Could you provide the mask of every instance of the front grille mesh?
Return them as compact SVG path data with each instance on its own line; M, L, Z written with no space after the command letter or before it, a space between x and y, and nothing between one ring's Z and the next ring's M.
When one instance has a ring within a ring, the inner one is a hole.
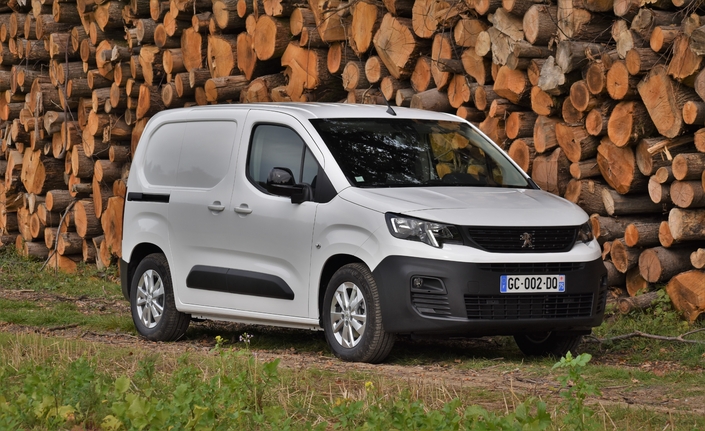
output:
M577 232L577 227L537 227L533 228L519 227L509 227L505 228L495 227L466 227L465 231L469 238L477 247L490 252L531 253L544 252L562 252L570 250L575 243Z
M581 262L568 262L564 263L500 263L478 264L479 269L503 274L520 274L524 275L539 274L564 274L583 269L585 264Z
M477 295L465 295L465 303L468 319L493 320L540 319L556 319L586 317L591 316L593 305L593 293L583 294L531 294Z

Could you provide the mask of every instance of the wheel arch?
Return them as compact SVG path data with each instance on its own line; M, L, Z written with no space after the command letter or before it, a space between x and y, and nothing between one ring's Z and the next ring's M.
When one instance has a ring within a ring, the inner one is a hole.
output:
M317 302L318 306L319 321L322 327L322 308L326 290L329 282L337 270L346 265L352 263L360 263L365 264L365 262L359 258L352 255L344 254L339 254L330 257L323 266L319 283L318 298Z
M124 261L120 264L125 266L124 274L121 278L122 289L124 297L129 301L130 299L130 290L135 270L142 260L147 256L151 254L158 253L166 256L165 252L157 245L150 243L140 243L134 247L130 256L129 263Z

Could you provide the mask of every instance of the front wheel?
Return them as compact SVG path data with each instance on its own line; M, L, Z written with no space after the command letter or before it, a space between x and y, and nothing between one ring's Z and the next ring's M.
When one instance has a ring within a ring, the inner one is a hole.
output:
M557 334L550 331L545 333L523 334L513 336L515 341L521 351L528 356L548 356L563 357L568 351L575 353L582 339L582 335L572 334Z
M343 266L333 276L328 285L324 299L322 314L323 325L327 341L331 349L336 356L346 361L376 363L382 362L390 352L394 343L394 336L384 331L376 283L369 269L363 264L355 263Z
M161 254L150 254L143 259L136 268L131 284L130 296L131 310L134 324L139 334L152 341L173 341L182 337L188 328L191 316L176 310L169 266L165 256Z

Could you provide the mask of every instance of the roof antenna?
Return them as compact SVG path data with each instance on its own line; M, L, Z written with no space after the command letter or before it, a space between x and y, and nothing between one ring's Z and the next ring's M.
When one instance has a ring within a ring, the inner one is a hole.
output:
M389 101L383 96L388 108L386 111L386 113L391 114L389 115L395 116L397 115L395 111L393 109Z

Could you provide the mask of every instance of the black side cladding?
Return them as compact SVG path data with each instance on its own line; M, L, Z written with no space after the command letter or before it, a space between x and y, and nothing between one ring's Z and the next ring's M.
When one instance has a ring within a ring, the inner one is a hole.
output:
M284 280L279 277L267 274L249 271L201 265L197 265L192 268L187 277L186 284L188 288L264 297L289 300L294 300L294 293Z

